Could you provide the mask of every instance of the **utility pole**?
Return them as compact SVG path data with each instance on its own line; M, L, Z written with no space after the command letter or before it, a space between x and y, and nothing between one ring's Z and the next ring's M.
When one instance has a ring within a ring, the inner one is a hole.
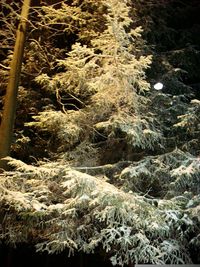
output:
M14 125L16 108L18 89L21 71L21 67L22 63L25 44L26 33L28 24L28 17L31 1L32 0L24 0L23 3L20 20L17 30L14 50L13 57L11 63L8 83L5 98L3 112L2 119L0 127L0 168L6 169L7 164L3 158L9 155L12 141L13 133L13 129Z

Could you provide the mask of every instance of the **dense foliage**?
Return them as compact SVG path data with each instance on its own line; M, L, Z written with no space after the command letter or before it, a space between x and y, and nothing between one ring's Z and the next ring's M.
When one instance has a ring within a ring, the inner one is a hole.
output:
M171 264L200 263L200 167L199 148L200 121L199 116L200 104L198 86L199 56L198 45L200 41L193 33L195 21L188 26L187 34L178 22L181 14L185 17L193 7L193 3L186 5L177 1L158 1L90 0L75 0L52 5L44 4L32 8L27 43L22 71L14 139L12 150L12 158L8 158L11 170L0 173L0 240L14 245L24 242L28 242L36 246L37 251L59 252L65 250L71 255L76 251L91 253L101 249L114 265L128 265L136 263ZM2 30L0 63L2 107L14 39L14 29L17 22L19 4L7 4L6 0L2 4L1 17ZM153 89L153 83L160 80L164 83L164 90L158 91ZM179 11L178 15L174 15L174 10ZM172 24L170 17L175 19ZM177 43L177 33L180 38Z

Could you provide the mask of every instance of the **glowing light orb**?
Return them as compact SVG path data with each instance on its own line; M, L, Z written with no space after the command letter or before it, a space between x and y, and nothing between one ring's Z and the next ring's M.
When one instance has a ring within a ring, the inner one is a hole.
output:
M157 90L162 90L163 88L163 84L161 82L157 82L159 83L154 84L154 89Z

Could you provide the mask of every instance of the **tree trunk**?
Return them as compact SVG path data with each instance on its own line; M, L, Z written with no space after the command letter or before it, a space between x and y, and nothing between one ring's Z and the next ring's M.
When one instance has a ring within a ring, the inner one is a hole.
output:
M27 22L28 16L31 0L24 0L21 13L21 17L17 31L15 45L14 49L13 58L11 62L11 66L10 70L9 79L7 87L5 99L2 119L0 127L0 168L6 168L6 161L2 159L9 155L12 141L13 131L15 116L17 97L18 87L20 77L24 48L25 42L25 38L27 27Z

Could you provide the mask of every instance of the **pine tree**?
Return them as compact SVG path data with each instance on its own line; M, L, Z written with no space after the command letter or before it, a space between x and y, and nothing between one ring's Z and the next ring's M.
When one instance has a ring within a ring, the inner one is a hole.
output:
M6 162L2 158L9 156L10 152L11 144L12 140L15 114L18 88L20 76L23 54L25 42L25 37L27 26L27 22L30 4L30 0L24 0L22 8L21 16L17 32L14 51L12 60L11 64L9 77L4 104L3 114L1 119L0 132L0 168L6 167Z
M138 263L167 264L190 264L200 256L194 258L193 251L199 253L200 220L199 215L200 200L199 195L199 151L197 147L199 132L198 124L199 100L192 98L190 89L181 82L180 78L184 70L178 70L163 53L159 71L155 69L155 63L159 56L154 54L152 67L152 56L148 55L150 50L143 39L142 28L137 25L137 12L132 2L120 0L99 1L89 0L82 1L78 0L57 5L43 5L35 11L37 15L30 33L23 69L26 73L22 81L20 104L23 111L28 109L29 116L23 115L22 133L16 132L19 136L15 145L20 150L25 143L29 154L31 145L36 147L32 150L35 162L28 164L13 158L7 158L13 171L1 173L0 178L0 207L8 215L4 217L0 234L1 240L14 244L33 240L37 251L46 251L50 253L68 252L71 257L75 252L92 253L102 249L113 265L123 266ZM155 91L147 81L146 71L152 72L165 78L165 87L163 91ZM35 100L32 108L29 99L33 96ZM136 2L136 7L147 2L141 1ZM27 84L26 75L33 80ZM46 148L48 159L43 156ZM155 6L154 1L150 3Z

